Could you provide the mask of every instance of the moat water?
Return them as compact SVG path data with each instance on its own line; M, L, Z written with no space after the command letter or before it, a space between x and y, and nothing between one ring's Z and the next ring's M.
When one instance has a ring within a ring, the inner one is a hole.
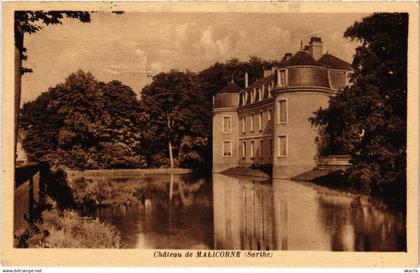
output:
M333 190L310 183L298 182L287 180L275 180L213 174L211 178L188 175L172 176L151 176L147 178L147 185L142 189L140 205L135 207L103 208L97 210L96 215L99 219L114 225L120 230L125 247L147 249L236 249L259 250L321 250L344 251L404 251L406 247L406 230L402 211L387 205L376 199ZM132 178L140 183L145 183L145 178Z

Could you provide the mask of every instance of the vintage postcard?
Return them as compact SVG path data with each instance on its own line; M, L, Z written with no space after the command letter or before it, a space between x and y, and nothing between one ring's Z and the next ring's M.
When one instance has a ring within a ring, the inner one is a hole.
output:
M2 169L2 264L6 266L231 266L297 267L418 267L418 66L418 2L201 2L7 2L3 2Z

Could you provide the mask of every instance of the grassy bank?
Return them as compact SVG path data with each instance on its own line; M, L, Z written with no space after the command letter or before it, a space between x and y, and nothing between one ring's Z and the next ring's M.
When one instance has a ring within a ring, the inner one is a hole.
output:
M27 226L24 232L20 234L15 234L15 246L21 248L31 248L35 247L54 248L122 248L120 232L113 226L89 217L82 217L80 208L74 196L74 192L70 185L66 172L61 169L52 169L47 166L43 166L41 180L45 190L41 194L38 201L33 209L31 222L28 218Z
M54 210L47 210L42 213L42 220L31 225L17 243L18 247L41 248L121 248L122 244L121 237L118 230L113 226L91 218L84 218L80 216L78 212L69 210L61 211L56 209Z

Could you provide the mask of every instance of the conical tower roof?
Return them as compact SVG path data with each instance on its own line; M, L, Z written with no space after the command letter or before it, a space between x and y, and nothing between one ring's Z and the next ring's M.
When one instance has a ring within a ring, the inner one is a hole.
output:
M218 92L219 94L224 93L238 93L243 89L235 83L233 79L223 88L223 89Z

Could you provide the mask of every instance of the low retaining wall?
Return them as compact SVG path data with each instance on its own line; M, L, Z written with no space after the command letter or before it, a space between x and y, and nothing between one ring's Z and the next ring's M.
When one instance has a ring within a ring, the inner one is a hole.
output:
M45 190L41 182L40 167L38 164L27 164L22 166L17 166L15 169L14 204L14 235L19 236L24 232L27 226L34 218L34 211L36 207L40 202L41 196Z
M330 155L328 156L323 156L319 157L317 167L317 169L345 169L351 166L352 164L350 163L351 157L350 155Z
M98 170L87 170L83 171L67 170L66 171L69 177L74 179L80 177L89 178L104 177L119 178L123 178L135 176L137 177L141 176L154 175L168 175L173 174L178 175L185 174L189 174L193 172L192 169L183 169L179 168L169 169L164 168L160 169L120 169Z

